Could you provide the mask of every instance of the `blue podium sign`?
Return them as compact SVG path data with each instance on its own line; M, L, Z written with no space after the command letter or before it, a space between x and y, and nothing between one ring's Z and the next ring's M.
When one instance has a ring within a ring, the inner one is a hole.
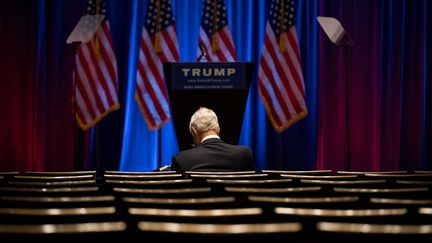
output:
M245 73L245 63L229 62L216 62L212 63L173 63L171 69L171 77L175 77L175 81L171 83L171 88L174 90L240 90L246 88Z

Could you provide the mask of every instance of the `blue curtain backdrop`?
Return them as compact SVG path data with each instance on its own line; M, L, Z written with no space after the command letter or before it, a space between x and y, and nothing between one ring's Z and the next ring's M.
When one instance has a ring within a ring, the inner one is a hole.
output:
M350 123L352 166L354 170L432 169L432 128L431 33L430 29L432 5L428 0L296 0L295 5L297 16L297 28L305 81L308 116L281 133L276 133L269 123L265 110L258 95L256 73L253 78L239 143L252 147L258 169L304 170L309 169L346 169L346 132L344 92L344 63L350 64L351 104ZM64 44L67 37L84 12L86 0L49 1L3 0L0 4L0 109L3 115L0 121L0 170L61 170L84 169L139 171L150 171L168 163L178 149L173 124L169 123L159 131L149 131L134 99L136 70L141 31L149 0L106 0L107 9L118 66L120 110L111 113L88 132L76 132L71 111L72 73L74 62L74 46ZM239 61L258 61L261 52L269 0L225 0L230 25ZM194 61L196 56L202 0L172 0L177 29L181 61ZM332 44L325 36L315 20L318 15L337 17L355 40L354 48L345 61L342 49Z
M306 76L307 101L309 109L309 116L299 125L294 125L283 134L274 133L268 122L264 108L258 96L256 74L253 79L244 118L243 127L239 143L253 148L255 160L258 169L270 168L311 169L315 167L316 154L309 151L316 151L316 106L317 96L316 87L312 87L317 78L316 61L313 57L317 42L316 26L317 2L309 1L299 1L299 8L309 9L307 12L300 11L298 20L300 43L305 43L301 47L307 72L315 75ZM125 106L125 122L123 136L123 143L120 164L120 170L133 171L148 171L169 163L171 158L178 150L173 124L169 123L159 131L149 131L146 126L134 99L134 84L139 40L142 27L147 8L148 1L133 0L130 15L131 16L127 86ZM264 37L267 9L266 1L249 1L227 0L225 2L229 21L239 61L247 61L258 62ZM177 1L173 0L173 8L177 29L181 61L195 61L198 41L202 7L202 1ZM117 18L113 15L111 23ZM308 152L303 148L309 147ZM116 0L110 3L115 4ZM312 55L309 59L307 55ZM285 159L286 163L281 162Z

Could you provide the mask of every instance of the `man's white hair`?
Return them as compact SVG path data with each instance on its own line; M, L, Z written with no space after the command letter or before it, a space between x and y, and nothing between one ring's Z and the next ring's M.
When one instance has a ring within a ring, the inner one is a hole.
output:
M214 130L218 133L220 132L220 128L218 123L218 119L214 111L204 107L200 107L193 115L191 118L190 122L189 127L190 132L192 133L192 127L193 127L199 132L205 132L210 130Z

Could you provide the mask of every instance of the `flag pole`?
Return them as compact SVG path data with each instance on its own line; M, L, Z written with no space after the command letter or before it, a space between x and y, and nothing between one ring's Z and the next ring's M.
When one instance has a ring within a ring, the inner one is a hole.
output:
M321 26L328 38L335 44L344 48L344 58L345 64L344 68L345 74L344 73L345 91L345 108L346 138L346 170L350 171L351 169L350 129L350 125L349 108L350 104L349 100L350 84L348 78L349 69L348 62L348 54L349 50L353 45L354 43L347 31L346 32L340 22L336 19L332 17L318 16L317 20Z
M283 148L282 143L283 145L282 133L279 132L278 135L278 168L279 170L283 170L283 157L282 152Z
M102 173L99 171L100 167L100 147L99 130L99 126L98 122L95 126L95 161L95 166L97 179L99 174Z
M161 154L162 156L161 149L162 145L161 144L161 128L157 130L158 136L158 160L157 158L158 162L158 167L161 167L162 165L162 161Z

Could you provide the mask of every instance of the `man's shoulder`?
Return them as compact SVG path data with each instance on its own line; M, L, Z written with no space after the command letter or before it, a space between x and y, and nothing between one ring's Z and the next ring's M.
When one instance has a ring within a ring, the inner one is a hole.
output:
M179 152L174 156L178 157L186 157L191 155L197 151L197 150L196 146L195 148L191 148L189 149L183 150Z
M239 145L227 144L227 146L228 146L235 150L248 152L251 151L251 148L247 146L243 145Z

